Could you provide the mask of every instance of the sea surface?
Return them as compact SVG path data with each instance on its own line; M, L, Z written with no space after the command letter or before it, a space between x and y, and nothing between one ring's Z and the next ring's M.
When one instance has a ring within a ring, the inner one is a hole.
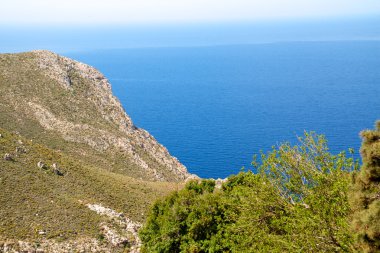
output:
M303 135L304 131L314 131L327 137L330 149L333 153L352 148L358 151L361 143L359 132L364 129L373 128L375 120L380 119L380 42L372 41L338 41L334 42L294 42L204 47L139 48L133 49L101 50L71 53L65 55L94 66L106 75L111 82L113 90L136 125L147 130L193 173L205 178L222 178L240 171L242 167L249 168L253 155L269 151L271 147L285 141L296 143L296 137Z

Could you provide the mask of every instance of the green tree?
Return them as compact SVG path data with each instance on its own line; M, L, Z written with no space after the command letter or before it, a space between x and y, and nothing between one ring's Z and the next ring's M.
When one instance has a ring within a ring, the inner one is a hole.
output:
M347 195L350 179L350 172L356 168L356 163L343 152L335 156L328 152L327 143L324 137L311 133L305 133L298 146L292 146L288 143L283 144L269 152L261 155L260 163L253 161L257 174L249 171L230 176L220 189L215 188L215 184L212 180L190 181L185 188L158 202L153 206L146 223L140 233L143 244L143 251L148 252L303 252L335 252L352 250L352 238L349 226L348 216L350 212Z
M352 158L346 157L346 152L341 152L335 156L330 153L324 136L305 132L303 137L298 138L300 144L295 146L286 143L279 146L266 155L262 154L261 165L257 167L263 177L267 177L283 200L291 204L289 217L286 218L286 223L280 225L286 229L287 239L298 249L303 249L307 251L352 251L352 238L349 228L348 216L350 212L350 207L348 201L348 194L350 179L350 172L357 170L359 163Z
M350 197L351 197L351 204L354 212L352 224L354 230L357 234L358 238L358 248L367 252L380 252L380 121L378 121L375 130L366 130L361 133L363 140L361 151L363 164L359 173L355 173L353 177L353 184Z

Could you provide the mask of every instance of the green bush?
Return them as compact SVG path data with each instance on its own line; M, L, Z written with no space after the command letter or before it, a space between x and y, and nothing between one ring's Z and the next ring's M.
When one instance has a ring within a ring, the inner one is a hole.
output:
M347 197L351 171L356 169L357 164L343 152L335 156L328 152L326 141L323 136L305 133L304 137L299 139L301 145L293 147L286 143L261 156L261 163L253 161L257 174L249 171L230 176L220 189L215 188L215 184L212 180L190 181L185 188L155 203L140 234L144 252L311 252L351 251L353 249L348 217L350 210Z

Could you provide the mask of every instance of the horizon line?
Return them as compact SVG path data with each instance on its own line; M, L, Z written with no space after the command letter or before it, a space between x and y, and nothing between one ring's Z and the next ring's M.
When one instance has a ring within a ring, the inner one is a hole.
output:
M175 27L186 26L190 27L200 25L245 25L280 24L291 24L295 22L316 23L342 22L351 21L359 21L380 20L380 14L363 14L361 15L343 15L331 16L309 17L288 17L272 18L252 19L230 20L204 20L182 21L175 22L173 21L163 22L165 21L157 22L135 22L125 23L121 22L117 23L96 22L90 23L69 23L65 24L60 22L54 23L45 23L40 22L32 23L26 23L22 22L18 23L0 23L0 28L18 28L23 27L28 28L32 27L41 28L70 28L74 27L79 29L82 28L106 28L113 27L117 28L138 27Z

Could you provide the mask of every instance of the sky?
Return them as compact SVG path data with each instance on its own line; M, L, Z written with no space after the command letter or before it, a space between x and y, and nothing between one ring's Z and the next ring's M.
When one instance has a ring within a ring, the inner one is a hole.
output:
M109 0L105 1L95 0L1 0L0 17L0 25L46 25L105 25L116 24L120 25L141 24L176 23L230 22L294 19L318 19L338 17L380 15L380 0Z
M49 49L60 53L87 50L147 47L208 46L281 42L294 41L378 40L380 40L380 0L106 0L0 0L0 53L27 51L37 49Z

